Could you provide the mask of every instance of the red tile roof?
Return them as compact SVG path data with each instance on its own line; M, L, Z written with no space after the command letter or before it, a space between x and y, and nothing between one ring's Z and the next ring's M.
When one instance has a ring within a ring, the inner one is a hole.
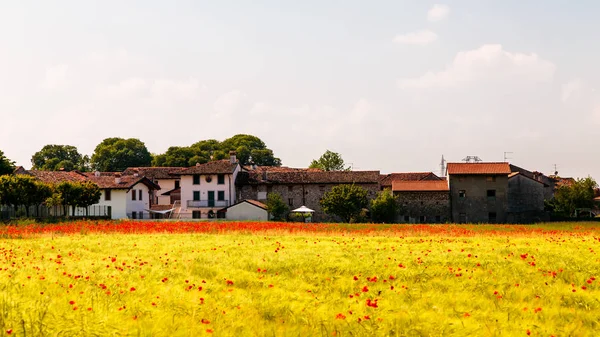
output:
M159 190L160 187L152 182L146 177L122 176L120 177L120 181L118 184L114 176L96 176L92 175L88 176L88 180L95 183L102 189L129 189L139 183L142 183L148 186L149 188Z
M248 172L240 172L236 181L236 185L244 185L248 184L252 185L263 184L348 184L357 183L378 184L380 175L378 171L329 171L299 170L282 172L277 170L265 170L261 172L254 171Z
M443 180L432 172L407 172L405 173L392 173L384 175L381 175L380 179L380 183L382 187L391 187L393 181L409 181L432 180Z
M55 184L67 181L70 182L81 182L87 180L85 175L77 171L56 171L22 170L17 174L23 174L30 175L34 177L38 180L42 182L51 184Z
M223 160L214 161L203 164L198 164L192 167L186 168L177 172L177 174L182 175L208 174L229 174L233 173L238 163L232 163L228 158Z
M447 163L447 173L450 175L486 175L484 174L493 175L509 175L511 171L509 164L504 162L482 162L478 163Z
M412 191L410 192L435 191L449 191L448 182L444 180L423 180L419 181L392 181L392 191L405 192Z
M261 202L255 200L249 199L245 199L244 201L249 203L266 210L267 209L267 205Z
M157 179L176 179L179 172L184 170L188 168L182 167L136 167L132 168L127 168L124 172L123 170L123 175L133 175L137 172L139 176L144 176L152 180Z

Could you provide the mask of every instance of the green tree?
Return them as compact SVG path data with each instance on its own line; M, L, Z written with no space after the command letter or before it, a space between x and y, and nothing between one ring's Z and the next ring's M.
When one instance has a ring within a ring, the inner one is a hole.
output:
M236 151L236 156L241 165L248 165L251 161L257 165L266 166L281 166L281 160L275 157L272 150L268 149L263 141L256 136L239 134L220 142L214 139L202 140L195 143L188 147L171 147L163 154L155 155L151 165L156 166L170 167L177 166L192 166L198 163L202 164L210 161L228 159L230 151Z
M42 149L33 155L31 161L33 166L32 168L36 170L41 170L56 171L62 169L69 171L74 170L86 171L89 160L88 156L82 156L78 151L76 147L69 145L45 145Z
M38 181L33 177L25 175L5 175L0 177L0 204L10 205L13 206L16 212L19 207L24 206L28 217L30 215L29 210L29 206L38 206L44 202L51 194L51 187Z
M12 174L15 168L14 163L14 162L5 157L4 153L0 150L0 176L3 175L8 174Z
M76 189L80 193L76 196L76 200L74 202L74 206L79 207L85 208L86 216L87 216L89 211L88 207L99 202L101 195L101 191L99 187L95 183L87 181L83 181L85 182L77 183L80 186Z
M325 213L338 216L345 222L352 222L357 220L368 206L369 204L367 190L359 186L353 185L337 185L324 195L320 202L321 208Z
M107 138L97 145L91 159L91 165L94 170L103 171L122 171L129 167L143 167L150 166L152 162L152 157L145 144L138 139L130 138L131 139L115 138Z
M284 203L283 199L280 194L276 193L269 193L267 197L266 206L267 204L267 209L268 213L272 216L274 220L279 220L277 221L283 220L286 214L289 210L288 206Z
M190 147L181 147L173 146L168 148L166 152L162 154L154 156L152 163L152 166L161 167L182 167L193 166L189 164L191 159L196 156L196 152Z
M398 206L397 199L389 189L384 190L379 192L376 198L371 201L371 217L374 222L378 222L393 223L396 219L397 214L398 210Z
M324 171L346 171L351 169L345 166L342 157L339 153L333 152L329 150L325 150L327 151L317 160L312 161L309 167L312 168L318 168Z
M554 199L551 205L554 209L554 211L568 214L569 215L574 215L576 210L582 208L593 208L595 191L598 186L595 180L590 177L577 179L572 185L561 185L556 191L554 195Z

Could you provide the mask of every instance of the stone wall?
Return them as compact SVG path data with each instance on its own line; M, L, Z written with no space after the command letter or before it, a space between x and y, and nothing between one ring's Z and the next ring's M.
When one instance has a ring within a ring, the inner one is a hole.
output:
M449 192L447 191L413 192L397 192L393 194L398 197L399 213L396 221L403 223L444 223L450 221L451 215Z
M315 212L312 218L313 222L317 222L340 221L340 220L326 214L321 209L319 202L325 193L329 192L332 188L339 184L255 184L249 185L237 186L238 196L238 200L251 199L266 202L266 196L270 193L278 193L291 210L304 206L314 210ZM364 188L369 192L368 196L370 200L375 198L379 188L379 183L358 183L354 185Z
M503 223L507 221L508 201L508 175L474 175L450 175L450 198L453 222L486 223L490 222ZM487 190L495 190L495 197L488 197ZM464 197L460 197L460 191L465 191ZM495 214L495 220L491 217Z
M509 215L507 221L514 223L528 223L542 220L544 217L544 207L545 189L543 184L519 174L508 179L508 209Z

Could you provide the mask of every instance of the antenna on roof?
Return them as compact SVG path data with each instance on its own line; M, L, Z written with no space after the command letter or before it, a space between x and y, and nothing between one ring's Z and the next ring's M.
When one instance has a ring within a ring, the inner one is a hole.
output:
M513 159L507 156L509 154L513 154L513 152L504 152L504 162L507 162L508 159Z
M466 157L461 160L468 163L481 162L483 161L480 157L476 156L466 156Z
M554 164L554 175L557 176L558 176L557 164Z

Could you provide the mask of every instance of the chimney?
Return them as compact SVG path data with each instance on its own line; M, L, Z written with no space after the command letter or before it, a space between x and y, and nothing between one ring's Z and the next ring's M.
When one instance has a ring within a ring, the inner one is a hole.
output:
M132 171L134 172L133 175L134 177L138 177L139 175L139 169L136 168Z
M119 173L115 173L115 184L120 184L121 182L121 174Z
M100 177L101 175L100 171L96 170L94 173L95 178L96 177Z
M230 151L229 153L230 157L230 160L231 164L235 164L237 162L236 155L236 151Z
M58 169L60 170L58 171L65 171L64 167L62 167Z
M262 173L262 179L263 181L267 181L267 172L265 169Z
M197 162L195 166L198 167L201 165L201 164Z

